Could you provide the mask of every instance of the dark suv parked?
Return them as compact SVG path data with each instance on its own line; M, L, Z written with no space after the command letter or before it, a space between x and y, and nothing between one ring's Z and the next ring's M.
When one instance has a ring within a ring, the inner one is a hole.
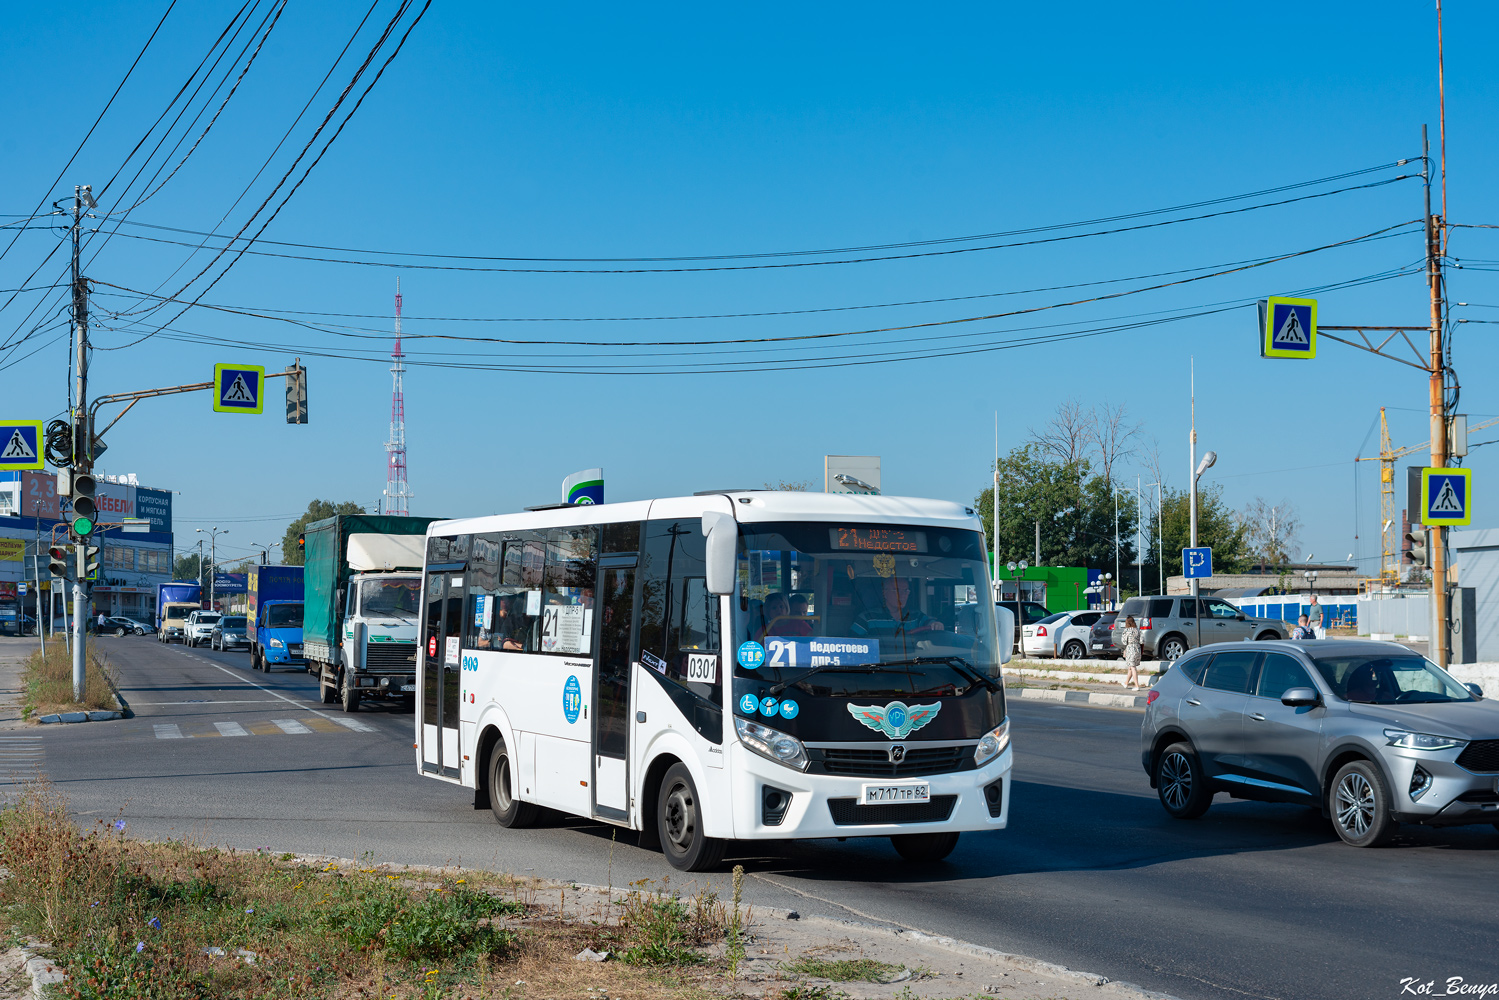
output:
M1212 597L1199 597L1200 614L1193 614L1193 599L1189 597L1133 597L1125 601L1119 613L1120 618L1133 614L1141 631L1144 656L1171 661L1199 645L1250 640L1287 639L1289 634L1285 623L1275 620L1250 617L1228 602Z

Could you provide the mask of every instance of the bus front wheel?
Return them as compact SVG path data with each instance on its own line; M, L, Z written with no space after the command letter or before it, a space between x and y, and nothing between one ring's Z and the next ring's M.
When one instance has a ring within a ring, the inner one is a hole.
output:
M657 821L660 844L668 862L676 869L686 871L704 871L712 869L722 860L727 845L724 840L707 837L704 831L702 802L688 768L678 762L670 768L664 777L657 803Z
M911 862L936 862L945 859L955 848L959 839L959 833L955 832L898 835L891 837L892 844L904 860Z
M497 742L491 753L489 775L489 797L491 809L498 824L504 827L513 829L531 826L536 820L539 810L535 804L518 801L513 794L508 750L503 742Z

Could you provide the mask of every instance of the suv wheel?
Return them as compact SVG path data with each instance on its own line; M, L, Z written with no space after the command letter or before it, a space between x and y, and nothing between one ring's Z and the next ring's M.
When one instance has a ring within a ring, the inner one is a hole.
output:
M1198 757L1189 743L1177 743L1169 746L1162 752L1156 763L1156 786L1161 803L1170 816L1180 819L1194 819L1204 814L1211 804L1213 793L1209 787Z
M1063 657L1069 659L1082 659L1086 658L1086 647L1079 641L1075 640L1071 640L1064 646L1063 653Z
M1266 641L1277 640L1281 638L1276 632L1267 630L1256 637L1257 641Z
M1187 652L1186 640L1174 635L1166 638L1159 643L1156 650L1158 659L1166 661L1174 661Z
M1335 776L1330 794L1330 810L1337 833L1344 842L1356 847L1377 846L1389 840L1398 825L1391 816L1388 793L1378 769L1367 760L1355 760L1343 766Z

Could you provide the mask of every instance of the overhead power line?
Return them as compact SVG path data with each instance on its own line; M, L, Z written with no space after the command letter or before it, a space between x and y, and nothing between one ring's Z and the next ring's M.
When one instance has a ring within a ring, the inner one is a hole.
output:
M248 244L236 252L243 254L308 262L402 269L488 273L599 274L692 273L814 267L883 262L945 256L1040 245L1144 230L1216 218L1323 198L1353 191L1381 187L1419 176L1402 174L1392 178L1311 194L1208 213L1109 229L1056 235L1029 240L870 257L691 267L575 268L507 267L423 263L412 259L376 261L326 257L253 249ZM526 261L534 258L464 256L460 257L424 254L406 254L402 256L465 260ZM187 242L121 231L122 236L142 241L166 245L189 246ZM225 244L219 253L228 252L241 237L218 236ZM179 231L212 239L213 235L190 230L174 230L170 227L150 226L156 230ZM394 255L398 252L349 250L342 252ZM272 243L252 238L252 242ZM311 245L304 245L309 249L321 249ZM147 224L131 223L144 228Z

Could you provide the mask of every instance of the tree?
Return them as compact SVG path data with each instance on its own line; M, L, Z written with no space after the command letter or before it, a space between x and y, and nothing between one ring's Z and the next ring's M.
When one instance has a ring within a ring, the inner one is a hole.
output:
M196 581L199 577L200 569L199 554L194 553L178 556L174 562L173 571L173 579L181 581Z
M1122 459L1134 453L1133 441L1137 439L1144 425L1139 422L1129 423L1126 406L1122 403L1115 406L1105 402L1094 410L1091 425L1091 440L1098 454L1103 477L1112 482L1113 467Z
M1114 528L1115 508L1112 486L1103 476L1094 474L1088 461L1062 462L1047 459L1040 444L1032 443L1016 448L998 462L999 482L998 518L996 527L994 490L992 486L981 492L975 501L989 538L1003 561L1034 560L1036 524L1040 522L1042 564L1112 569L1115 561ZM1119 499L1120 562L1134 559L1133 535L1136 514L1133 496L1123 495Z
M351 501L335 504L331 502L315 499L309 503L307 511L289 525L283 537L282 548L285 565L303 565L303 554L297 543L298 538L311 523L337 515L365 514L363 506Z
M1212 548L1214 573L1239 573L1250 567L1251 557L1247 526L1222 500L1222 484L1211 484L1200 489L1198 496L1198 545ZM1150 550L1147 554L1146 580L1160 575L1156 556L1158 534L1162 543L1166 578L1183 574L1181 551L1190 545L1190 495L1188 491L1167 488L1162 494L1161 526L1154 517L1150 517L1148 535Z
M1249 547L1256 566L1263 572L1268 567L1282 566L1291 561L1290 553L1297 549L1300 523L1294 507L1284 499L1272 507L1265 499L1256 497L1247 504L1241 517L1247 529Z
M1076 463L1087 459L1090 443L1093 439L1096 417L1093 411L1084 408L1076 400L1068 399L1060 405L1049 423L1040 431L1030 430L1032 441L1039 446L1046 457L1062 464Z
M763 489L771 491L781 491L806 492L811 490L813 483L809 480L790 481L780 480L774 483L769 482L763 483Z

